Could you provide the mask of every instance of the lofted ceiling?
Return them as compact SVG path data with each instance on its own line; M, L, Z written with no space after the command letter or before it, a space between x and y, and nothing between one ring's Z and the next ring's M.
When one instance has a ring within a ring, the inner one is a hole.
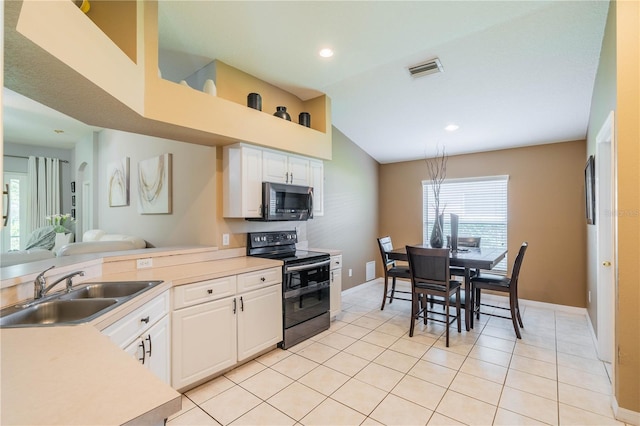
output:
M325 93L332 99L332 124L381 164L416 159L435 154L436 147L443 147L451 155L573 140L585 138L593 88L608 9L607 1L270 1L177 1L159 0L160 66L163 77L178 82L216 58L306 99ZM409 77L408 67L434 57L440 58L444 72L416 78ZM4 134L9 141L20 126L14 121L25 114L8 102L5 88ZM336 53L329 59L318 57L318 50L330 46ZM453 122L460 127L450 133L443 128Z

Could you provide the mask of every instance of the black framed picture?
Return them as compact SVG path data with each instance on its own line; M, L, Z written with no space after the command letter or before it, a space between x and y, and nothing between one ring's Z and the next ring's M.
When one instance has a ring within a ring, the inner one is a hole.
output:
M76 206L76 196L74 195L73 194L71 198L72 206Z
M585 167L585 196L586 200L585 204L587 224L595 224L595 164L594 155L589 156L589 157Z
M75 193L75 181L72 181L71 184L71 192L74 193Z

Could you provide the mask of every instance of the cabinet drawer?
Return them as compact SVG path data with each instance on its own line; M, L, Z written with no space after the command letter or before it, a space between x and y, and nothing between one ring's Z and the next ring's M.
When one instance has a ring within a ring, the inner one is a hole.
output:
M331 260L330 269L332 270L343 267L342 266L342 255L333 255L335 256L331 256Z
M236 291L236 276L230 276L222 278L204 281L185 285L174 288L174 309L179 309L184 307L191 306L229 296L235 295Z
M282 283L282 269L279 267L272 268L248 273L237 275L237 292L240 293L275 284Z
M110 326L103 330L103 334L107 336L115 343L124 349L136 338L146 331L165 315L170 311L170 305L169 292L167 291L161 295L147 303Z

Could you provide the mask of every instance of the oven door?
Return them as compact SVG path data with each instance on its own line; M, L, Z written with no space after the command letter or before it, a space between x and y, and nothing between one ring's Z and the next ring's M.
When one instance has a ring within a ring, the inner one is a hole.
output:
M283 304L284 328L286 329L297 325L328 312L330 308L330 281L294 290L291 290L284 293Z
M283 290L285 294L295 290L303 290L309 287L312 287L330 282L330 258L325 258L327 259L308 264L301 264L285 265L284 270L284 277Z

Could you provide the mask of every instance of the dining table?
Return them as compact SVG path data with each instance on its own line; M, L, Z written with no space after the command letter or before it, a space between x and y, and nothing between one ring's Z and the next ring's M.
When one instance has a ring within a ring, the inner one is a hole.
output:
M450 250L450 266L455 266L464 268L464 292L465 298L464 302L465 314L465 325L467 332L473 327L473 316L472 312L473 304L473 295L471 291L471 270L476 269L491 270L506 257L507 250L502 248L496 248L481 247L477 248L459 248L456 251ZM388 254L389 260L407 261L406 245L392 250ZM430 244L414 244L413 247L430 248Z

